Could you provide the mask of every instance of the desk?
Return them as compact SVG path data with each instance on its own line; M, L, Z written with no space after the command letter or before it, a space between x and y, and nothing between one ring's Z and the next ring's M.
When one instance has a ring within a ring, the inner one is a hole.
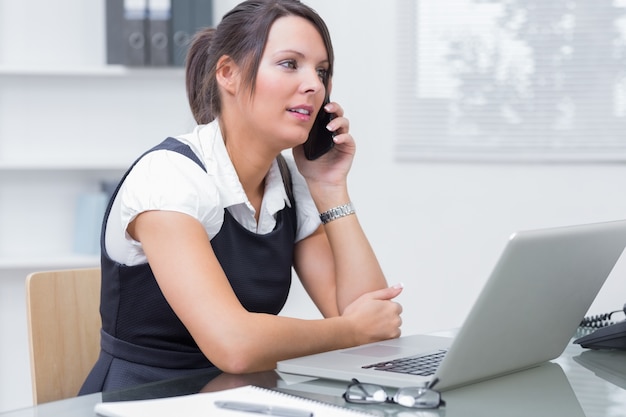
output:
M571 343L562 355L555 360L528 370L442 393L447 406L441 409L416 413L397 413L409 410L393 405L375 406L378 414L382 416L444 416L448 417L497 416L577 416L598 417L626 415L626 352L600 351L585 350ZM0 413L0 417L94 417L93 406L99 402L164 397L206 391L211 391L249 384L272 388L315 399L343 405L342 394L346 383L316 379L287 378L272 371L248 375L231 375L214 372L192 377L150 384L129 390L84 396L40 405L35 407ZM349 405L353 408L364 408L373 412L372 406Z

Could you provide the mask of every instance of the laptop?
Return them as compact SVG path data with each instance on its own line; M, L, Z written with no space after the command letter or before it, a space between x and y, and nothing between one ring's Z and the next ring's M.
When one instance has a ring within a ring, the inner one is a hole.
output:
M517 232L511 236L485 285L461 327L454 337L416 334L384 341L281 361L277 365L277 372L346 381L356 378L360 381L395 387L423 385L438 379L436 388L442 391L533 367L560 356L572 338L579 324L620 257L626 245L626 221L609 222ZM410 366L394 365L399 358L412 358L412 362L419 362L422 356L442 356L437 368L409 373Z

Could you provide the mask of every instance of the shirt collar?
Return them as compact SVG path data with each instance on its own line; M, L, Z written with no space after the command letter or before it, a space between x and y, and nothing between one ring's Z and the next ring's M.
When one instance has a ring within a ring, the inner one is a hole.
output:
M209 174L215 177L215 180L221 183L220 187L222 200L224 207L240 204L245 204L252 212L254 211L244 191L238 176L226 149L218 120L216 119L209 124L197 127L197 131L205 165ZM262 210L266 210L272 216L287 206L291 207L291 203L288 198L277 161L274 159L265 179L265 191L262 204Z
M264 199L267 210L273 215L284 208L286 206L291 207L291 203L288 197L277 160L274 160L266 177L265 182L265 190Z

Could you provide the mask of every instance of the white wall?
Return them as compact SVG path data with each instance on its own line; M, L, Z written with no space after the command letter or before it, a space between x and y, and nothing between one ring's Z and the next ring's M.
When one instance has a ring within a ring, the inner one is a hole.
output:
M626 193L621 192L626 169L623 165L529 164L398 163L393 160L395 67L403 62L395 56L395 3L367 0L307 0L327 20L334 42L337 62L333 98L343 105L351 122L351 130L358 143L358 154L350 177L351 195L363 224L391 283L404 282L406 289L399 299L404 307L404 332L429 331L459 326L511 232L521 229L618 219L626 213ZM0 64L38 59L60 62L66 59L77 64L104 63L104 32L98 14L103 11L102 1L66 0L0 0ZM0 411L29 405L31 400L24 313L22 275L14 278L0 277L0 356L13 358L3 362L0 374ZM626 300L626 271L621 262L614 274L610 277L591 310L595 312L620 308ZM297 285L284 313L307 317L318 316ZM216 0L216 15L220 16L237 2L232 0ZM57 36L76 35L73 41L63 44L52 42ZM28 48L42 42L35 58ZM25 13L35 8L46 9L42 14ZM124 120L119 120L119 131L124 132Z
M393 160L395 68L404 62L395 55L395 2L308 0L309 4L325 18L334 41L336 64L333 98L343 105L351 122L351 131L358 142L358 153L351 175L351 194L362 222L385 270L389 283L404 282L405 290L399 301L404 305L403 332L427 331L459 326L511 233L517 230L626 218L626 194L622 192L626 176L626 164L542 164L398 163ZM620 309L626 300L626 266L621 260L589 312Z

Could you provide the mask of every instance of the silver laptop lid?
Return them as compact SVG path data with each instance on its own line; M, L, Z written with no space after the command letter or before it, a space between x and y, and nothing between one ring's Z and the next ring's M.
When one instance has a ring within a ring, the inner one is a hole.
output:
M620 257L626 245L626 222L621 221L520 232L512 235L493 271L452 344L446 358L436 373L445 388L530 367L555 358L561 354L573 336L578 325Z

